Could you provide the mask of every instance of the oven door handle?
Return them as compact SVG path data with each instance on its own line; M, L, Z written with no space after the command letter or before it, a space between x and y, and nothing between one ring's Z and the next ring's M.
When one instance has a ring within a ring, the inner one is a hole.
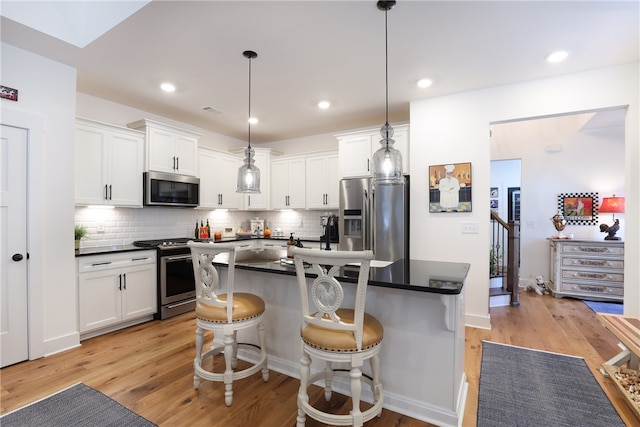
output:
M191 260L191 255L182 255L178 256L174 256L162 257L163 260L169 262L174 261Z
M183 301L178 303L166 305L168 306L166 307L170 309L175 308L184 305L192 303L197 300L195 299L197 298L191 298L191 299Z

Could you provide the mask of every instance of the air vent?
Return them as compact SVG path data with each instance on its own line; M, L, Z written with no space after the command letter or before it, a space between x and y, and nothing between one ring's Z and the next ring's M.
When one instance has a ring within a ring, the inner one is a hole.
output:
M221 111L216 109L210 106L204 106L203 105L202 110L215 114L220 114L223 112Z

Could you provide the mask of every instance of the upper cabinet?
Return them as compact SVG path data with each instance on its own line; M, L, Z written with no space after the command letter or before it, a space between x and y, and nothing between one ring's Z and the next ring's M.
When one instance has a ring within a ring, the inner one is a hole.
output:
M381 138L379 129L372 129L363 131L353 132L335 135L338 140L339 146L339 170L340 178L371 176L371 166L373 153L381 147L380 142ZM394 147L402 153L403 169L403 174L409 174L409 124L394 126Z
M198 160L198 140L201 135L196 133L147 119L128 124L129 128L140 130L146 132L145 170L174 173L193 176L197 176Z
M254 148L255 152L254 161L255 159L255 165L260 171L260 180L261 178L260 188L261 192L252 194L240 194L241 202L241 208L245 210L270 210L270 175L271 149L258 148ZM242 163L243 165L243 158L241 158L235 171L230 178L233 184L234 192L237 184L237 170Z
M236 192L236 177L239 166L241 162L238 156L204 148L199 148L200 207L212 209L222 208L227 209L239 209L241 200L240 194Z
M304 209L306 201L305 198L305 157L300 158L280 159L271 162L271 205L272 209Z
M80 118L76 120L75 141L75 205L106 205L132 207L142 207L142 188L144 140L144 133L126 128Z
M338 153L329 153L331 154L317 155L307 157L305 170L306 178L306 205L307 209L339 209L339 182L340 178L339 165L339 157Z

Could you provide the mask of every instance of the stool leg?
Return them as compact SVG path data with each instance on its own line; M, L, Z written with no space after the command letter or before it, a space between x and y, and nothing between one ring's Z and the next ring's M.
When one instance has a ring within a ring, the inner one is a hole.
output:
M233 372L232 363L234 356L233 352L234 346L234 333L229 334L225 334L224 339L225 350L224 351L225 364L226 366L224 375L225 393L225 403L227 406L231 406L233 397L232 385L233 377Z
M237 331L233 331L233 349L231 355L231 366L234 371L237 367L238 362L237 353L238 346L237 337Z
M380 368L379 356L375 354L370 360L372 371L373 379L372 390L374 397L374 402L378 402L381 397L382 384L381 383L379 374ZM381 409L378 415L379 417L383 411Z
M331 400L332 392L332 386L333 374L332 363L328 360L325 365L325 391L324 393L326 402Z
M352 361L352 365L350 373L351 381L351 386L352 408L351 415L353 419L353 427L361 427L363 424L362 414L360 409L361 391L361 381L362 373L360 367Z
M263 381L266 382L269 380L269 372L267 360L266 344L265 339L265 330L264 326L261 321L257 326L258 334L258 338L260 346L260 360L263 360L263 366L262 371Z
M308 403L309 397L307 393L308 384L310 373L310 369L311 359L309 355L303 350L301 359L300 376L300 386L298 394L298 415L296 419L297 423L297 427L304 427L306 418L304 410L302 403Z
M196 329L196 353L194 361L194 378L193 376L194 388L197 390L199 387L200 382L200 378L197 373L197 368L201 366L202 362L202 351L204 339L204 330L198 326Z

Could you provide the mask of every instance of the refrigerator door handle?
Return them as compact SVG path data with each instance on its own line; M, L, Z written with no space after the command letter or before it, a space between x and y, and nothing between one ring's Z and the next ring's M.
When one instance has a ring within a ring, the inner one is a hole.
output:
M376 245L375 226L377 219L376 220L375 197L375 189L372 188L370 191L370 196L368 209L370 214L370 217L368 223L368 232L370 241L369 245L375 256L376 252Z

